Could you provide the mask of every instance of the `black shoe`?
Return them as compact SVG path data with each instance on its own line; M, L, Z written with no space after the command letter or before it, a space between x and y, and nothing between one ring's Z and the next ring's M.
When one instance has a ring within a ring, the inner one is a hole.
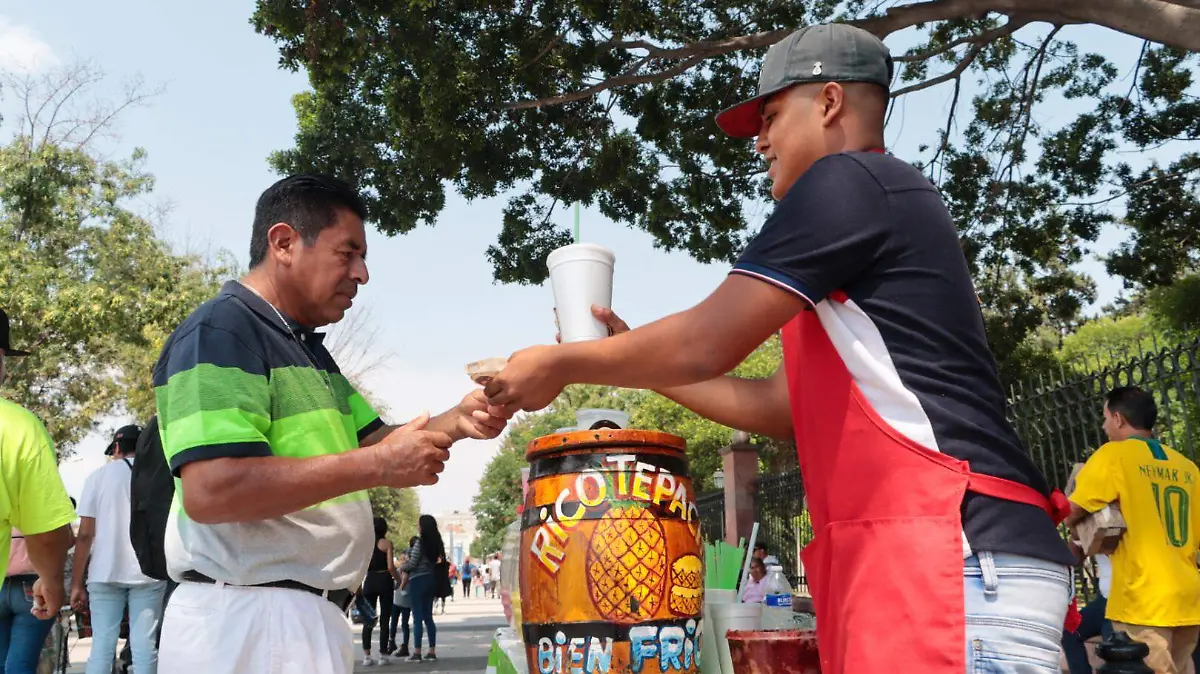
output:
M421 653L414 653L407 659L411 662L421 662L423 659Z
M400 658L409 657L410 653L408 646L406 644L401 646L392 653L393 656Z
M424 656L424 660L427 661L437 661L437 657L435 653L431 653Z

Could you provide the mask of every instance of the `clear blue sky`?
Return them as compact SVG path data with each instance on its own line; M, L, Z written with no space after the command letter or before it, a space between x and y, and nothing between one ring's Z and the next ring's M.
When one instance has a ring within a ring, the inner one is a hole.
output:
M122 117L110 150L116 158L139 146L149 151L147 169L158 178L154 197L145 205L170 204L173 210L162 235L192 251L230 250L244 263L254 203L259 193L277 178L265 163L270 151L290 147L296 124L289 98L307 86L305 75L278 70L275 43L255 33L249 24L252 2L167 3L148 0L113 0L101 3L0 0L0 68L19 62L44 70L84 57L107 71L106 88L117 93L123 80L140 73L149 83L166 85L165 93ZM372 393L386 402L394 420L404 420L427 408L436 413L455 403L471 386L462 369L466 362L553 340L550 289L494 285L484 252L500 231L502 200L470 202L453 195L436 225L392 240L374 232L369 236L371 278L354 310L368 309L379 338L374 348L393 355L387 365L366 378ZM613 304L634 326L693 305L715 287L727 272L723 265L701 265L684 256L653 250L649 237L583 211L583 238L610 246L618 255ZM485 462L495 452L496 442L465 442L457 445L440 485L420 489L423 510L434 513L468 509ZM918 144L933 142L933 127L945 114L945 94L934 92L908 98L892 118L888 143L900 157L912 157ZM103 437L92 436L77 448L77 457L64 464L63 473L71 494L78 495L87 474L102 463ZM1083 48L1102 49L1117 61L1124 51L1134 56L1140 43L1094 29L1072 29ZM1099 281L1103 303L1119 289L1096 263L1085 266ZM1101 245L1110 246L1119 236L1109 232ZM9 118L0 124L0 133L11 134ZM124 419L112 419L105 428L110 432Z

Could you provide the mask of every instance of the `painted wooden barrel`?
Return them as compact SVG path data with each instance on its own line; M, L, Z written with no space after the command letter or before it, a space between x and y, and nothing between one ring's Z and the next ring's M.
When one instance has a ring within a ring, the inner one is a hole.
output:
M523 633L531 674L652 674L699 671L703 577L698 513L682 438L660 432L604 429L556 434L534 440L526 452L530 464L529 487L524 504L520 553Z

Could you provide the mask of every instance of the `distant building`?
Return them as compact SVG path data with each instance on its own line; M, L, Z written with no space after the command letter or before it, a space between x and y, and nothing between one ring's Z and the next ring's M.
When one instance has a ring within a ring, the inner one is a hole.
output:
M437 521L451 562L458 566L462 564L464 558L469 555L470 546L477 537L476 518L474 514L467 512L454 511L450 513L432 513Z

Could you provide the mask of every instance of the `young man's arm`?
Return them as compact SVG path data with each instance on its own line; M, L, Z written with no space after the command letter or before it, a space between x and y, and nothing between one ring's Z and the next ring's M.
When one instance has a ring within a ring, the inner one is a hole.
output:
M95 518L87 516L81 516L79 529L76 539L74 565L76 571L73 575L69 601L71 606L77 611L83 610L88 600L85 584L86 575L95 533Z
M530 348L513 355L504 370L486 388L490 403L511 412L544 408L570 382L661 390L702 383L709 385L679 394L681 398L698 406L712 407L711 402L725 400L733 390L724 382L709 382L727 373L807 305L806 300L771 284L742 275L731 275L705 300L697 306L623 334L600 340Z
M751 379L728 375L691 385L662 389L657 392L701 416L726 426L778 439L789 440L794 436L786 374L781 365L772 376L764 379ZM596 318L607 325L612 336L630 331L629 325L609 308L593 306L592 311Z

